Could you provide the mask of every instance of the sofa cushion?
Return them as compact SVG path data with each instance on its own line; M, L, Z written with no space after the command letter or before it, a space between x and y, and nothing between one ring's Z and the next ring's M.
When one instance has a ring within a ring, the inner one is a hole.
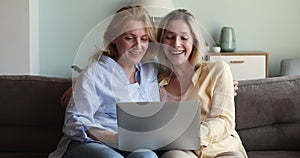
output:
M300 156L300 151L252 151L247 153L249 157L250 158L299 158Z
M0 151L5 151L9 152L14 151L23 151L48 152L54 149L62 135L61 131L64 117L64 109L60 106L59 99L67 88L71 86L71 79L66 79L37 76L28 76L23 75L19 76L0 76L0 132Z
M0 152L0 157L3 158L46 158L48 157L48 153L44 153L32 152Z
M265 79L251 80L240 81L239 84L238 94L235 99L236 107L236 127L247 150L300 150L299 140L300 140L300 115L300 76L286 76L282 77L277 77Z

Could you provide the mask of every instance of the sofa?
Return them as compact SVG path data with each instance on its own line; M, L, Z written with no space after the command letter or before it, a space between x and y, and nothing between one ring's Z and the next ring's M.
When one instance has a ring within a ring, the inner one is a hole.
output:
M37 76L2 76L0 78L0 153L0 158L46 158L49 152L55 149L59 140L62 135L62 128L64 116L64 109L60 105L60 98L66 89L71 86L71 80L69 79L56 78Z
M56 148L58 142L62 135L61 129L63 124L64 110L60 105L60 98L66 89L71 86L71 79L37 76L20 75L12 76L0 75L0 141L0 158L45 158L48 154ZM235 97L236 109L236 128L240 136L250 158L300 158L300 76L285 76L265 79L247 80L239 82L238 96Z

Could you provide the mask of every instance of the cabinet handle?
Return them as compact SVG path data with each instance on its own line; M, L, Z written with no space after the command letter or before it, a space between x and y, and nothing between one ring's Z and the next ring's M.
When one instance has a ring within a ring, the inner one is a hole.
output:
M231 60L230 63L235 64L245 63L244 62L244 60Z

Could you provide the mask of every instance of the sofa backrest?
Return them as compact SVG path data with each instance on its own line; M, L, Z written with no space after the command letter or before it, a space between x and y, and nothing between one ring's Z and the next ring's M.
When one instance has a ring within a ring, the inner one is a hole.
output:
M245 147L247 151L260 150L300 150L300 76L286 76L282 77L277 77L264 79L240 81L239 84L238 94L235 99L236 107L236 127Z
M0 148L0 152L16 152L14 151L23 152L49 152L55 149L62 134L62 127L64 116L64 109L60 105L60 98L66 89L71 86L71 79L66 79L49 77L35 76L27 76L23 75L15 76L2 76L0 78L0 141L1 139Z
M48 153L52 151L56 148L58 142L62 135L61 131L64 117L64 110L60 105L59 100L65 90L71 86L71 79L67 79L37 76L0 76L0 148L0 152L43 152ZM264 79L239 81L238 96L235 97L236 109L236 127L239 134L247 151L262 150L300 150L300 76L286 76Z

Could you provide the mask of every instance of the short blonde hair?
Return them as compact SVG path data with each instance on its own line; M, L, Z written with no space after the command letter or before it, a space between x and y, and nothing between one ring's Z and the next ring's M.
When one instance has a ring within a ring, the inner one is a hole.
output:
M151 42L155 42L156 44L156 35L154 26L152 21L147 10L144 8L140 6L127 6L120 9L119 9L113 17L104 34L104 45L105 49L103 52L102 50L96 53L97 54L93 57L96 61L100 55L103 54L115 59L117 58L117 51L116 47L112 42L121 35L129 31L124 29L124 27L128 22L132 20L141 21L145 23L146 29L149 39L149 43ZM153 53L154 49L154 45L149 45L147 52L148 53Z

